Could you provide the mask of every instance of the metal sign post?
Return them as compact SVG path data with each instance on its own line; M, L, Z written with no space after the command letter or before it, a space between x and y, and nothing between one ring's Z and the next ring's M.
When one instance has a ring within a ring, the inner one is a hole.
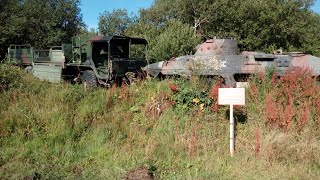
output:
M233 156L234 154L235 139L234 138L234 126L233 107L235 105L245 105L245 89L243 88L219 88L218 93L218 104L221 105L230 105L230 155Z
M232 157L234 154L234 125L233 110L233 104L230 104L230 153Z

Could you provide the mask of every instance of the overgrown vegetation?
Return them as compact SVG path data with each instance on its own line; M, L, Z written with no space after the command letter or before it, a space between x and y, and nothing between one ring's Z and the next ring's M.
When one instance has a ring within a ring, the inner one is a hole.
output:
M192 51L199 41L195 41L194 38L210 38L215 37L226 38L235 38L239 41L240 51L261 51L269 53L281 48L285 51L299 51L313 54L319 56L320 38L320 15L310 10L315 0L300 0L290 1L268 0L244 0L240 1L228 0L155 0L153 5L149 8L140 10L139 16L131 18L131 22L128 24L129 18L127 11L119 9L112 12L106 12L100 16L99 28L102 33L107 29L127 35L146 38L150 44L149 54L152 61L160 61L169 59L180 54L187 54ZM172 48L176 46L180 47L186 46L180 49ZM184 28L177 28L181 23ZM183 33L188 29L188 33Z
M229 136L228 107L220 106L215 109L216 91L220 85L219 81L210 81L193 77L189 82L182 79L168 79L163 81L151 80L141 81L131 86L112 87L108 89L103 88L85 92L83 87L64 83L54 84L38 81L30 75L8 66L1 65L0 83L8 85L1 89L0 108L0 179L120 179L128 171L143 167L153 171L157 179L318 179L320 166L319 117L319 88L306 70L277 79L273 72L254 76L247 91L246 106L235 108L236 128L236 154L232 159L229 154Z
M239 39L240 50L272 52L277 49L281 48L285 51L300 51L319 56L320 38L320 16L311 10L314 0L281 1L277 0L245 0L241 1L227 0L155 0L150 8L140 10L137 16L130 17L126 9L115 9L110 12L106 11L101 13L99 17L99 33L103 35L119 34L123 35L146 38L149 43L149 58L151 62L167 60L175 56L191 54L198 43L202 40L216 36L222 38L229 37ZM80 0L65 0L61 1L43 0L2 0L0 6L0 60L4 59L7 48L10 44L30 44L36 48L48 48L70 42L72 36L79 35L98 35L94 29L86 30L80 11Z
M0 59L2 61L10 44L30 44L37 49L47 49L53 46L58 46L64 43L71 43L71 37L76 35L84 25L81 14L80 13L79 0L58 0L60 1L52 0L1 0L0 7Z
M217 105L217 91L222 85L221 81L194 77L187 81L183 79L143 80L133 85L86 91L81 86L64 83L54 84L39 81L17 68L0 64L0 179L121 179L127 171L144 168L150 170L159 179L317 179L320 175L320 130L320 90L313 79L309 70L298 70L279 79L274 71L252 77L247 91L246 106L235 108L236 132L236 155L232 159L229 155L229 136L228 107ZM313 0L281 1L257 1L249 0L239 1L157 0L150 8L141 10L139 17L130 19L125 10L116 10L111 13L106 12L100 16L100 32L105 33L115 33L146 38L149 42L149 55L152 62L191 53L202 36L236 37L240 42L240 50L258 50L270 52L278 48L290 51L303 51L319 55L320 39L320 16L309 9ZM70 37L79 33L95 35L95 32L80 32L82 22L78 0L51 1L29 0L3 0L0 5L0 54L2 59L8 45L30 43L36 48L44 48L70 41Z

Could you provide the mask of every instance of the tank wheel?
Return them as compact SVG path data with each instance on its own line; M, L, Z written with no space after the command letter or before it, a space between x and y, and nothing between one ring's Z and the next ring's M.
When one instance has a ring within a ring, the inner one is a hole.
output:
M94 72L91 70L85 70L83 73L82 78L81 76L82 83L85 88L87 87L88 88L96 88L97 86L97 79Z

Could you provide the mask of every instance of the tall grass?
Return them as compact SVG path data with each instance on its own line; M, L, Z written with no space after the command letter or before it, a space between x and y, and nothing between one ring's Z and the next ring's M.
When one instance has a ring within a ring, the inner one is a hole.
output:
M229 155L229 141L228 108L216 105L216 89L222 85L218 82L213 82L195 77L189 81L181 79L168 79L163 81L151 80L142 81L133 85L85 91L82 86L63 83L53 84L38 81L29 75L7 66L0 66L5 70L1 71L0 78L8 84L8 88L1 91L0 106L0 179L120 179L129 171L143 167L153 172L158 179L302 179L316 179L320 176L319 133L319 92L308 72L302 71L297 75L289 74L281 79L272 78L273 73L253 77L247 92L246 106L235 109L236 129L236 155L232 159Z

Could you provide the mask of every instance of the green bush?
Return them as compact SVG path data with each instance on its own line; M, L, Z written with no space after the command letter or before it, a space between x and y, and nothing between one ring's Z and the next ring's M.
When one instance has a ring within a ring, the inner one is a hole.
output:
M16 88L20 87L23 82L22 80L25 75L26 74L22 71L21 71L19 67L17 67L5 64L0 64L0 83L4 85L5 83L8 87L9 88Z
M63 83L57 84L52 84L23 76L20 80L20 84L1 94L0 107L0 179L121 179L128 172L138 172L142 169L152 169L157 179L268 179L272 178L277 179L299 178L316 179L320 176L319 169L320 156L319 129L314 127L316 121L303 121L302 131L289 131L285 133L277 128L269 128L267 118L264 113L265 107L265 98L271 90L276 93L284 84L271 87L271 81L257 77L255 82L259 91L248 89L247 104L240 110L247 113L242 116L246 121L240 122L235 116L236 151L235 155L232 159L228 154L229 139L228 107L211 111L212 107L216 102L217 81L192 77L188 80L182 79L167 79L162 81L150 80L142 81L130 86L106 88L100 88L90 91L86 91L80 86ZM235 107L235 115L239 112L239 107ZM255 96L250 91L259 93ZM18 74L25 74L17 70ZM313 108L319 107L315 103ZM299 84L304 83L300 79ZM318 116L313 113L312 117Z

